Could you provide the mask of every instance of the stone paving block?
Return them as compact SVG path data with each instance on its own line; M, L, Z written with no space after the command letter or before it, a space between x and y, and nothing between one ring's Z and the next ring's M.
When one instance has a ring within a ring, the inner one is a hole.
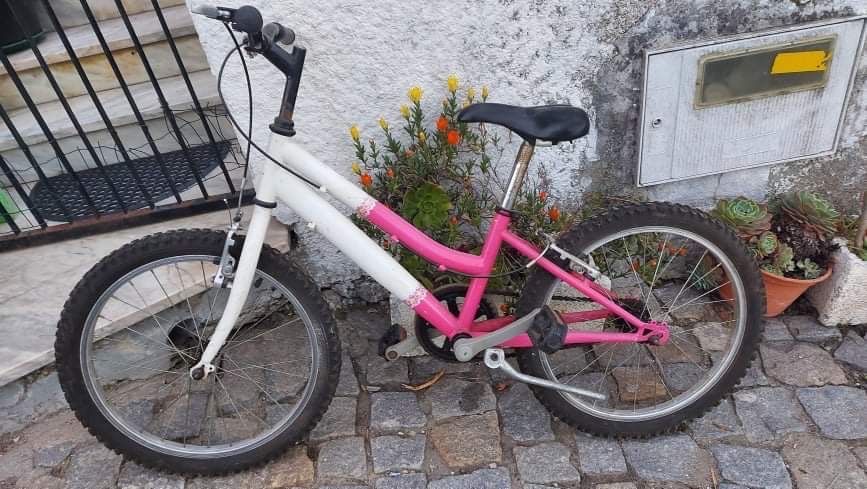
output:
M712 409L702 417L692 421L689 424L694 437L700 441L718 440L744 435L744 430L735 412L733 402L728 399L724 399L720 404Z
M121 456L97 443L80 449L72 454L64 475L68 489L93 489L114 488L122 460Z
M863 467L867 470L867 447L857 447L852 449L858 459L860 460Z
M672 392L683 392L693 387L703 375L701 368L692 363L672 363L663 365L663 372L666 385Z
M240 472L238 473L224 476L204 477L199 477L191 478L186 484L185 489L236 489L249 487L252 477L252 472Z
M526 482L547 484L554 483L578 483L582 479L580 474L571 461L571 453L568 447L558 442L549 442L529 447L515 447L514 451L518 472L522 481Z
M426 425L426 418L420 407L415 394L408 392L378 392L370 395L370 427L373 432L380 433L420 429Z
M368 470L364 442L364 438L358 437L352 437L332 440L324 443L320 449L317 464L317 474L320 479L343 479L366 480Z
M748 368L744 376L737 385L737 387L741 388L763 386L767 386L771 385L771 382L764 373L761 358L757 355Z
M465 475L447 476L429 483L428 489L509 489L512 487L510 475L507 469L501 467L493 469L481 469Z
M9 409L20 401L24 396L25 392L24 383L20 381L16 381L0 387L0 409Z
M751 489L747 487L737 484L729 483L725 482L720 484L718 489Z
M69 441L65 441L54 445L36 449L33 454L33 463L34 467L39 467L52 469L60 465L65 461L77 443Z
M842 337L840 331L835 327L827 327L823 325L811 316L800 315L784 317L783 320L787 325L790 331L797 340L820 344L824 344L839 341Z
M284 454L269 464L267 468L267 481L264 487L271 489L304 485L312 483L314 479L314 464L307 454L306 446L297 446L291 448Z
M711 449L718 462L721 475L725 480L759 489L791 489L792 485L787 469L780 455L775 452L763 449L720 444L712 446Z
M489 384L485 382L470 382L450 377L445 377L425 391L424 396L431 406L431 414L434 420L440 420L452 417L474 414L479 414L496 409L496 399Z
M763 340L768 342L777 341L789 341L793 340L793 337L786 325L780 318L766 318L764 321L764 325Z
M427 479L425 474L402 474L398 475L380 478L375 481L375 489L426 489L427 485Z
M764 387L736 392L734 395L736 412L741 421L747 440L753 443L771 442L786 433L807 431L806 415L790 390L779 387Z
M623 449L629 464L638 476L646 480L667 483L673 482L696 488L710 486L715 479L712 474L715 470L713 459L709 452L701 448L687 435L671 435L658 437L647 440L627 440L623 442Z
M834 353L834 358L854 368L867 372L867 340L866 340L852 331L850 331L839 347Z
M826 440L812 434L795 434L787 437L782 453L783 457L788 464L798 487L803 488L867 488L867 476L863 470L858 467L857 461L844 443L838 441Z
M441 370L446 374L466 374L472 371L479 362L447 362L428 355L424 355L411 358L411 373L410 378L413 383L421 383L427 381Z
M583 474L591 476L626 474L627 470L626 462L619 442L615 440L587 435L579 433L576 436L576 444L578 455L579 468Z
M763 363L767 374L783 383L800 387L819 386L830 384L838 385L847 383L845 373L834 361L830 354L818 346L806 343L777 342L760 345Z
M7 398L6 403L11 403L14 398L18 398L17 403L0 411L0 434L16 431L40 417L67 407L56 373L52 371L49 375L40 376L25 388L23 394L16 388L10 387L6 394Z
M395 436L385 436L373 438L370 442L373 462L374 473L382 473L390 471L411 470L421 470L424 462L426 438L423 434L409 437Z
M856 388L844 386L826 386L828 387L798 389L797 396L806 411L819 428L822 434L829 438L851 440L867 438L867 392Z
M127 461L121 469L117 484L117 489L183 489L185 485L185 481L183 477L178 475L165 473L154 469L143 467L131 461Z
M555 439L551 426L549 413L535 397L527 385L522 383L512 385L498 400L499 410L503 420L503 432L516 441L521 442L549 441Z
M432 428L429 432L433 445L444 462L453 470L461 470L473 468L490 463L500 463L502 459L502 451L500 443L500 433L497 412L489 412L479 415L475 415L452 418Z
M614 483L598 484L594 486L593 485L594 489L638 489L634 482L617 482L619 483Z
M338 396L357 396L360 391L358 382L350 356L344 353L342 357L342 365L338 384L335 395Z
M369 385L379 386L388 385L397 385L409 382L408 371L408 365L405 358L400 358L394 361L388 361L374 353L369 353L366 371L366 383Z
M317 442L337 437L352 436L356 434L356 399L349 397L334 397L326 413L313 430L310 435L310 441Z

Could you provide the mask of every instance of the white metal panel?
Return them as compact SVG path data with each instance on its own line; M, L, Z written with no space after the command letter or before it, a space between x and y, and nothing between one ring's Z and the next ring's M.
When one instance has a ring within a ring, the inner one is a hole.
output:
M701 45L649 52L646 59L644 97L642 108L638 185L645 186L758 166L826 155L835 152L840 126L851 87L853 72L861 46L865 18L856 18L851 20L784 30L732 40L705 43ZM730 53L835 35L836 44L825 87L712 107L696 108L695 97L701 59L709 55Z

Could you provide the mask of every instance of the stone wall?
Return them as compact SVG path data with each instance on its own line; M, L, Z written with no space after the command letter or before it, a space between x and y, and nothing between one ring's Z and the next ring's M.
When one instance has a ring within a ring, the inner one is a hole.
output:
M867 63L862 56L838 154L832 158L745 170L642 189L635 188L637 125L644 49L837 17L867 14L867 2L857 0L543 0L524 2L513 0L402 2L357 2L281 0L225 0L226 5L249 3L261 8L266 19L282 22L296 30L300 43L309 49L296 112L297 139L323 160L349 177L353 152L347 128L358 123L364 137L377 134L376 120L381 116L396 122L407 88L417 83L426 89L424 105L432 115L444 92L444 78L455 72L465 84L490 86L492 101L522 105L568 103L586 108L594 123L589 136L577 142L539 150L534 161L542 164L553 186L553 195L567 207L578 206L587 191L602 191L707 206L718 198L743 194L758 198L797 187L829 192L840 208L854 208L857 201L853 191L867 179L862 148L867 132ZM340 294L355 295L361 274L331 248L296 225L302 251L322 285L336 284ZM249 62L255 82L256 140L264 144L268 138L267 125L276 113L282 89L281 78L265 61L258 59ZM196 26L212 67L218 67L231 43L220 24L197 17ZM234 62L223 83L228 104L236 114L246 113L246 87ZM292 214L281 208L280 219L293 224ZM507 149L504 164L508 165L513 153Z

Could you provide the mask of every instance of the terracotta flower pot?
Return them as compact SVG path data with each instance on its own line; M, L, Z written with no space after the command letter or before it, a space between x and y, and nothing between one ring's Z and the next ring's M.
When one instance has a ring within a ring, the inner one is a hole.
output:
M761 272L765 288L767 306L765 317L775 317L779 315L812 286L820 283L828 279L832 273L832 268L830 266L822 276L815 279L809 280L793 279L769 273L763 270ZM726 284L719 289L719 293L721 297L727 300L733 299L733 295L730 284Z

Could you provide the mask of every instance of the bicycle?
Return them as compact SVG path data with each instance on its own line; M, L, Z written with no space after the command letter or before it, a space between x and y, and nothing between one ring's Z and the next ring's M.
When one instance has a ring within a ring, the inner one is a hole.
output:
M665 202L617 206L553 238L541 249L511 231L512 206L536 147L578 139L588 133L589 121L585 111L566 105L525 108L491 103L470 104L459 115L460 122L502 125L523 139L508 184L479 255L443 247L292 141L294 107L306 50L294 44L294 32L274 22L265 26L257 9L247 6L236 9L204 7L193 10L247 35L225 58L218 81L232 53L262 55L287 78L280 112L270 127L274 135L267 153L232 119L240 135L269 158L255 187L254 209L246 234L241 234L240 205L227 231L185 230L160 233L131 242L104 258L86 274L71 293L59 321L55 348L58 374L67 400L79 419L104 444L144 465L188 474L217 474L241 470L274 458L290 444L300 443L322 417L334 395L341 366L341 349L333 317L315 284L288 256L262 244L278 198L400 300L405 301L417 314L416 333L425 349L444 360L466 362L483 355L484 364L530 386L545 407L562 420L584 431L605 436L642 437L671 431L717 404L745 373L761 333L764 292L755 260L730 230L701 211ZM440 268L469 276L469 285L429 292L397 261L322 197L327 193L406 247ZM482 300L496 258L504 244L525 257L530 274L512 315L501 317ZM389 360L402 357L411 341L392 343L384 353ZM507 363L505 349L514 349L520 372ZM729 288L730 300L716 294L721 287Z

